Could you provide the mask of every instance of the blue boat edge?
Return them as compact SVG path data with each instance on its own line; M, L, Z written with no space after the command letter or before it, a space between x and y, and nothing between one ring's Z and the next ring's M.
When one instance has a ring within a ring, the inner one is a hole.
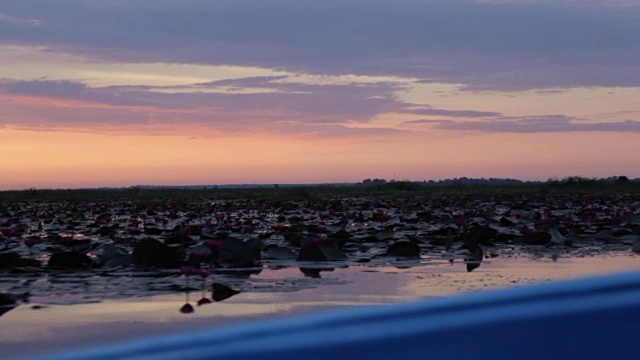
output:
M601 358L611 356L621 359L639 357L635 333L640 323L640 271L622 273L528 285L520 287L461 294L440 298L431 298L391 305L367 306L329 311L317 314L300 315L220 328L214 328L139 339L92 348L80 349L39 357L33 359L218 359L352 359L366 358L383 359L406 359L442 356L481 358L514 358L529 359L569 357Z

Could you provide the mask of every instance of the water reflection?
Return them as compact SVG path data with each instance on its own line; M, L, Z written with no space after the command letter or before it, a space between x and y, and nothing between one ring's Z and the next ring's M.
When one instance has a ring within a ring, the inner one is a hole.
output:
M281 292L290 293L313 289L319 291L324 287L334 285L346 286L355 292L362 291L358 280L348 284L341 278L344 274L341 270L338 274L337 269L347 269L351 266L345 261L312 262L306 261L276 261L272 264L268 260L263 271L256 271L252 269L213 269L212 277L216 280L206 285L206 278L202 285L202 294L199 300L194 304L189 302L189 293L198 291L188 284L181 288L181 292L185 292L186 301L184 312L192 313L190 308L186 304L193 304L193 312L199 312L195 305L201 306L216 302L221 302L241 293L245 293L249 296L258 292ZM388 270L390 265L401 270L428 264L424 259L395 259L387 257L380 257L374 263L355 266L354 272L365 271L376 272L380 270ZM197 273L198 269L193 269L186 272L192 271ZM395 292L393 285L389 291ZM248 271L255 273L247 276ZM299 271L296 276L295 270ZM189 281L187 276L185 281Z
M305 277L316 278L321 278L320 272L324 271L329 272L334 271L335 268L324 268L304 267L300 267L299 270L303 273Z
M6 313L10 311L16 307L18 305L3 305L5 306L0 306L0 316L1 316Z
M228 275L239 278L248 278L253 275L258 275L262 272L263 268L261 267L251 267L249 268L216 268L215 271L218 274L223 274Z
M187 302L180 308L180 312L186 314L195 312L194 311L194 309L192 305L188 302Z
M196 303L198 307L210 304L214 302L220 302L228 299L240 293L240 291L236 290L225 284L218 282L214 282L208 289L206 286L206 278L204 278L201 298ZM185 304L180 308L180 312L186 314L190 314L195 312L195 308L190 304L190 293L191 289L187 286L185 289ZM211 298L207 297L209 290L211 293Z
M212 297L214 301L218 302L223 301L231 297L240 293L240 291L232 289L232 288L226 285L221 283L215 282L212 286Z
M62 299L36 294L30 299L34 304L49 303L45 313L30 306L17 306L0 317L0 348L3 356L24 355L26 351L58 349L62 347L91 345L111 341L124 341L136 336L146 336L185 330L193 330L199 327L222 326L266 317L287 316L292 314L316 312L336 307L394 303L424 297L442 296L460 292L518 285L535 282L623 270L637 269L638 257L625 255L603 257L597 256L578 258L560 257L556 263L548 258L533 259L526 257L512 258L501 256L492 258L489 250L490 260L483 260L481 270L468 273L461 257L457 257L454 266L450 266L446 258L435 261L423 258L423 266L399 270L392 262L385 265L374 260L375 266L354 265L344 269L337 268L332 272L323 272L321 279L305 277L298 267L276 270L265 269L261 274L250 279L241 279L225 276L207 279L205 296L213 301L211 292L214 282L222 283L241 293L210 306L196 307L196 301L201 295L201 280L194 277L190 279L189 301L185 302L185 279L177 277L174 270L167 278L180 286L169 294L140 297L130 297L118 300L106 299L99 303L81 304L87 293L71 294ZM184 314L178 310L187 303L193 307L194 313ZM144 287L146 283L138 282L136 286Z
M16 295L5 293L0 292L0 316L1 316L17 307L20 302L25 303L29 303L29 294L25 293L21 295Z
M197 305L200 306L212 303L211 299L205 297L203 292L203 296L199 301L198 299Z
M477 241L468 241L463 247L469 250L469 254L465 255L464 261L466 265L467 271L470 272L480 267L482 261L484 257L484 253L482 248L480 246Z

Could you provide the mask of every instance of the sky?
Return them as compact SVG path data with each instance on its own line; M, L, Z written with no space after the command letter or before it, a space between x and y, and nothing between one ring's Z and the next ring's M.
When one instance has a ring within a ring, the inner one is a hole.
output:
M640 3L635 0L268 0L2 0L0 10L0 189L101 187L106 186L258 183L262 184L352 182L370 178L424 180L463 177L504 177L532 180L567 177L640 176Z

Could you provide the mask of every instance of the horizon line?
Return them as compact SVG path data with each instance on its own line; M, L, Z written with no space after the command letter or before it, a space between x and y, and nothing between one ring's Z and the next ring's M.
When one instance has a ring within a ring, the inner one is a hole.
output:
M216 184L190 184L186 185L172 184L139 184L124 186L103 186L71 188L67 187L44 187L40 188L36 187L4 189L0 189L0 192L27 191L49 191L82 190L123 190L140 188L149 190L158 189L209 189L222 188L226 189L243 188L311 187L316 186L371 186L406 182L418 184L439 185L452 185L443 183L477 182L496 183L493 185L502 185L506 182L512 184L538 184L558 181L562 182L573 178L578 180L595 181L614 181L620 178L626 178L631 182L640 182L640 177L634 178L629 178L624 175L614 175L607 177L585 177L576 175L561 178L551 177L545 180L525 180L514 178L499 178L495 177L485 178L486 177L476 178L463 176L453 178L421 180L412 180L406 179L402 180L394 179L387 180L383 178L367 178L357 182L351 182L347 181L339 182L305 183L238 183ZM368 181L373 183L364 184Z

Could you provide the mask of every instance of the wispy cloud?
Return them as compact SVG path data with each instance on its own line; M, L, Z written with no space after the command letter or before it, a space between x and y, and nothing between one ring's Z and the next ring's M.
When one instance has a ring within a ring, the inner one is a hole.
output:
M640 7L640 4L634 0L474 0L479 3L494 4L516 4L539 5L558 5L580 7L590 6L600 8L604 7L623 8L635 8Z
M26 18L15 16L10 15L0 12L0 27L2 24L13 25L24 26L29 27L40 26L42 21L36 19Z
M196 91L173 93L156 91L168 89L160 87L138 86L115 86L92 88L80 83L67 81L50 81L44 80L28 81L0 80L0 90L6 93L55 97L121 106L150 106L162 109L208 109L213 114L225 115L218 120L213 117L202 122L230 121L248 121L247 113L254 113L255 120L274 121L288 121L295 120L300 122L329 123L367 122L373 117L381 113L402 111L409 105L394 98L394 91L401 85L390 83L323 85L292 83L273 83L282 77L273 78L248 78L222 81L185 86L181 88L196 90L203 87L232 86L247 88L253 86L268 87L277 91L265 93L206 93Z
M430 125L435 128L439 129L472 131L500 133L523 133L576 132L640 132L640 121L636 120L629 120L613 122L586 122L561 115L547 115L545 116L509 117L503 117L489 120L469 121L435 120L427 120L427 119L409 122L415 124L421 124Z
M3 35L4 42L48 46L54 49L70 51L104 61L153 62L248 65L314 74L360 74L405 76L422 80L460 84L467 90L498 90L509 91L540 88L562 88L578 86L640 86L640 7L624 6L625 1L504 1L494 2L426 0L422 1L400 1L380 0L358 1L327 0L318 2L283 0L265 2L256 0L184 1L173 0L150 2L113 1L90 1L84 2L35 0L27 2L14 1L2 6L9 19L42 19L42 25L32 29L16 29Z
M579 87L640 87L640 8L622 0L600 1L561 0L459 1L432 0L304 1L285 0L153 1L135 2L123 0L57 1L6 1L0 14L0 45L12 44L13 49L39 49L11 57L12 66L23 75L0 80L0 94L75 101L76 107L53 105L32 110L40 123L61 123L79 126L123 126L126 121L137 125L191 123L226 131L283 131L288 126L293 131L344 134L393 133L392 126L403 121L412 130L432 126L442 129L512 132L635 131L636 121L621 113L607 117L575 118L576 111L563 114L565 108L548 110L560 115L535 116L548 111L531 106L522 111L512 106L477 107L478 102L463 102L470 92L518 96L525 92L550 96ZM83 71L66 76L40 77L47 68L29 78L15 58L35 54L65 54L54 59L58 70L66 63L81 63ZM403 101L402 93L414 85L427 87L436 82L458 89L447 94L462 99L461 103L439 101L436 93ZM230 65L242 69L253 69L226 76L197 69L176 69L164 82L152 71L165 72L173 63L182 66ZM106 82L108 68L92 73L92 64L119 65L118 82ZM2 115L0 124L17 124L26 120ZM620 110L636 111L631 105ZM0 67L7 58L0 55ZM146 65L144 72L135 72Z
M418 115L423 115L442 116L467 118L486 117L494 117L503 115L499 112L482 111L470 110L451 110L447 109L425 108L421 108L417 109L413 109L410 113Z
M208 87L226 87L245 88L262 87L267 86L272 87L275 85L274 81L284 80L289 77L286 75L282 75L278 76L260 76L239 78L218 80L204 83L196 83L195 86Z
M0 124L33 129L44 127L68 127L84 129L131 131L147 126L157 127L154 131L164 132L165 126L196 126L218 132L269 132L306 135L316 137L373 136L397 133L404 130L369 125L362 127L380 113L401 111L409 105L395 99L392 95L397 85L392 83L329 85L320 85L293 83L273 83L286 77L273 77L232 79L178 87L188 91L175 93L157 91L175 89L176 87L128 86L113 86L93 88L77 82L40 80L30 81L0 80L0 94L31 97L37 99L26 105L14 102L13 107L27 111L12 116L0 114ZM197 92L202 88L235 86L243 88L269 87L276 91L268 93L253 93Z
M560 114L527 116L506 116L501 112L464 109L447 109L415 105L398 100L394 94L401 84L383 82L364 84L321 85L289 82L288 76L262 76L220 80L189 85L160 87L148 86L112 86L93 88L77 82L40 80L30 81L0 80L0 93L76 101L73 105L34 108L29 111L39 124L44 118L51 124L60 124L79 127L119 127L131 125L156 125L196 124L223 132L258 131L315 134L319 136L334 136L389 134L408 130L407 128L377 127L369 123L382 113L430 116L429 118L405 121L404 125L423 125L430 128L487 132L537 133L548 132L605 131L640 131L640 122L635 120L591 122ZM229 88L240 90L265 88L273 91L264 93L244 92L199 92L200 89ZM27 125L21 117L0 115L0 125ZM184 89L176 94L165 90ZM633 114L626 110L623 114Z

